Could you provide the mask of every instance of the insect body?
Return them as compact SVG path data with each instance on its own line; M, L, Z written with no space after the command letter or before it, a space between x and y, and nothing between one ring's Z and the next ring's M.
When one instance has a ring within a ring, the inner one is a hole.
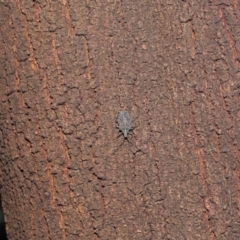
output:
M127 139L129 131L133 129L132 125L132 121L130 116L128 112L126 111L121 111L118 116L117 120L119 131L120 131L123 133L125 139L126 137Z

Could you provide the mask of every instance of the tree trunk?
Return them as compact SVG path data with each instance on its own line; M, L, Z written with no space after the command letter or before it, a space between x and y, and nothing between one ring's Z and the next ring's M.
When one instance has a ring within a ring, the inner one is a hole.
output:
M240 54L239 26L240 8L238 1L200 1L196 0L182 1L171 0L147 1L115 0L89 1L69 0L55 1L3 0L0 4L1 36L1 80L0 84L1 117L0 121L1 157L1 194L8 240L62 239L71 240L108 240L208 239L240 239L240 183L240 106L239 102L240 84L239 64ZM124 138L116 127L116 118L121 110L127 110L133 121L134 129Z

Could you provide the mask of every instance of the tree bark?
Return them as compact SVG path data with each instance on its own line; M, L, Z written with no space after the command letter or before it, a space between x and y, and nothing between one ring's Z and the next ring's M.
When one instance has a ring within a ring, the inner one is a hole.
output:
M44 239L91 240L116 239L120 240L193 239L240 239L240 183L240 107L239 103L240 83L239 65L240 53L239 29L240 9L238 1L206 1L191 0L187 1L165 0L153 1L109 0L89 1L69 0L55 1L3 0L0 4L1 38L0 100L1 104L0 140L1 193L7 232L9 240ZM134 129L126 140L116 127L116 119L120 110L127 110L133 120Z

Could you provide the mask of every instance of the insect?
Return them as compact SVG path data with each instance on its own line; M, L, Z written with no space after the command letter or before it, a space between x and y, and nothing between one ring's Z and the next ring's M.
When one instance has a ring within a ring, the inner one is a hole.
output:
M133 130L131 117L130 116L128 112L126 111L120 111L120 112L118 116L117 120L119 131L121 131L123 134L125 139L127 139L129 131Z

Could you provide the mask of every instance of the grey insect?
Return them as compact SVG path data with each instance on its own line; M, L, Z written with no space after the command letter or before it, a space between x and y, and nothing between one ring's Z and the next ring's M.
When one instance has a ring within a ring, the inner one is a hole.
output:
M125 140L128 136L128 133L133 129L132 125L132 121L130 116L128 112L126 111L120 111L120 112L118 116L117 120L119 131L121 131L123 133Z

